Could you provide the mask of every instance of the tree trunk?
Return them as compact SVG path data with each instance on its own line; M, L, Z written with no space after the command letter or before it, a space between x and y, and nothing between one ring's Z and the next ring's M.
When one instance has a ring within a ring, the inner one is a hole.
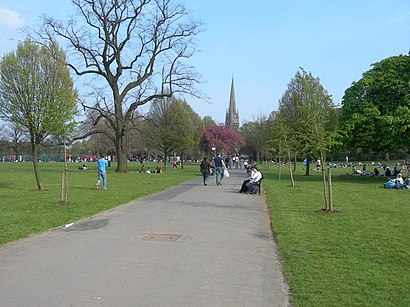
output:
M67 202L68 200L68 174L67 169L68 171L67 162L67 156L66 147L64 144L64 163L61 175L61 194L60 201L63 202Z
M67 169L63 168L61 172L61 190L60 201L63 202L67 202L68 200L68 186Z
M117 163L117 168L115 172L123 173L127 173L128 172L127 167L127 157L124 140L124 136L121 136L116 142L115 147L116 145Z
M321 169L323 182L324 200L325 208L327 211L328 207L328 204L327 185L325 169L325 162L323 153L321 152L320 156L321 162Z
M164 172L167 171L167 167L168 159L167 154L168 154L165 150L164 152L164 170L163 170Z
M290 153L288 151L288 166L291 182L291 187L295 187L295 185L293 175L292 166Z
M282 165L281 156L281 142L279 142L279 162L278 169L279 167L278 174L278 179L280 182L281 178Z
M42 191L44 190L41 178L39 166L38 157L38 144L37 144L32 141L31 144L34 171L37 185L39 190Z
M333 210L332 193L332 187L331 172L331 168L328 168L328 193L329 209L332 210Z

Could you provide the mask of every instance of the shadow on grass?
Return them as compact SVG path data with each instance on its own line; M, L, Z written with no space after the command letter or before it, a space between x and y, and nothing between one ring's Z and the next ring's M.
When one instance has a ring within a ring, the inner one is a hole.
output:
M349 175L333 174L332 177L332 183L336 184L339 183L351 183L365 185L372 185L376 184L381 186L383 189L383 185L386 180L386 177L380 176L377 177ZM296 185L300 182L322 182L322 177L320 173L316 173L308 176L298 174L293 176L296 184ZM264 173L265 180L266 179L278 181L278 174L267 173L267 174ZM287 174L282 174L281 181L286 181L286 180L290 182L290 176Z
M2 182L1 184L0 182L0 188L12 188L12 185L9 183Z

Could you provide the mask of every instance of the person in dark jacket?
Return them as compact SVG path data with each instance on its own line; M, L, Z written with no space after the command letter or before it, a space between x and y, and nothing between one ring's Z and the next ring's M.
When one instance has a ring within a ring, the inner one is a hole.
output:
M205 156L201 162L200 167L200 172L202 173L203 179L203 183L206 187L209 177L210 173L210 164L206 157Z

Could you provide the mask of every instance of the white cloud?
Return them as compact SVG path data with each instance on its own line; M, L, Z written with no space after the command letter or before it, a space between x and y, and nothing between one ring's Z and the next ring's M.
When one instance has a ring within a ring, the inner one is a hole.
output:
M5 8L0 7L0 17L1 15L0 22L0 29L2 28L11 29L13 30L21 28L24 24L24 19L20 16L18 12L12 11Z

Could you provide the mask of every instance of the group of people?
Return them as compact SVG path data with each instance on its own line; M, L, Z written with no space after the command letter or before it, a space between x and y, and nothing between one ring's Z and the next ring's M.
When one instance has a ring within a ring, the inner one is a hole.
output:
M142 163L140 167L140 169L139 173L146 174L158 173L162 173L161 167L160 167L158 163L155 169L153 170L155 171L151 171L149 167L146 168L144 164Z
M227 171L227 167L223 157L219 154L210 162L205 156L202 160L200 164L200 171L203 177L203 183L206 187L208 185L208 181L211 173L212 168L215 176L217 186L221 186L224 175ZM253 187L257 185L263 177L261 173L257 168L255 164L247 168L248 177L242 184L241 188L239 192L244 193L252 191Z
M410 187L410 177L406 178L407 179L403 178L403 177L401 173L398 173L396 178L393 178L387 177L384 186L385 189L409 189Z
M216 181L216 185L221 187L222 183L222 179L224 178L224 170L226 169L226 165L223 158L222 159L221 154L218 154L217 156L213 158L213 162L211 165L211 163L205 156L203 159L200 164L200 172L202 173L203 179L203 184L206 186L208 183L209 177L211 173L212 168L215 175Z
M242 193L246 193L250 192L250 193L254 192L254 190L257 186L259 189L258 183L263 179L263 175L261 173L254 164L253 166L249 167L247 172L248 174L248 179L244 180L244 181L239 192Z

